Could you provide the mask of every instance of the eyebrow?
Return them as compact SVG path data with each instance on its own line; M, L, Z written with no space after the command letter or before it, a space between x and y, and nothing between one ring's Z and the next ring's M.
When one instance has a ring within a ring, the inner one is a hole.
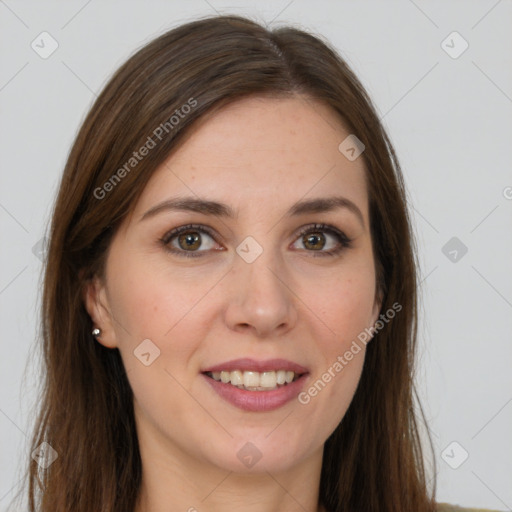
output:
M226 218L236 218L236 213L229 205L219 202L191 197L178 197L166 200L154 206L144 213L140 221L147 219L165 211L186 211ZM325 213L344 208L355 214L364 228L364 218L361 211L354 202L344 197L338 196L331 197L309 199L296 202L288 211L284 216L289 217L315 213Z

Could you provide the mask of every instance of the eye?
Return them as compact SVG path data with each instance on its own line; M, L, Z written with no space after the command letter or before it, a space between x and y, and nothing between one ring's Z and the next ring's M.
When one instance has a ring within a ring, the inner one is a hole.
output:
M345 249L351 247L352 240L348 238L345 234L332 226L321 224L315 224L303 228L299 234L299 241L303 243L308 252L318 252L312 256L333 256L341 252ZM329 238L334 239L335 242L329 241ZM328 250L322 250L326 248Z
M216 243L215 238L212 231L205 226L189 224L189 225L181 226L170 231L159 240L167 252L186 257L200 257L210 250L224 250L224 248L214 248ZM304 244L307 252L316 253L312 256L333 256L341 252L345 249L351 247L351 240L342 232L335 227L323 224L314 224L305 227L300 231L298 240ZM205 244L204 238L207 239Z
M164 246L167 251L186 257L197 257L202 256L202 253L212 249L215 244L214 238L209 229L204 226L192 225L186 225L174 229L167 233L160 241ZM204 242L204 236L211 241ZM199 251L200 247L204 249Z

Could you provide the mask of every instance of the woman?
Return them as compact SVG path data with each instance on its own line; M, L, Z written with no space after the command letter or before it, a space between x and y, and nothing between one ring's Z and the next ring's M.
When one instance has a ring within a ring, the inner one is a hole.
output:
M114 74L85 119L68 159L53 215L43 297L43 343L46 379L30 469L30 510L43 512L128 511L141 512L222 510L228 505L248 511L388 511L399 512L445 510L434 502L435 484L429 494L413 402L413 370L416 341L416 257L402 176L395 153L367 94L348 66L326 43L300 30L285 27L272 31L239 16L220 16L191 22L166 33L137 52Z

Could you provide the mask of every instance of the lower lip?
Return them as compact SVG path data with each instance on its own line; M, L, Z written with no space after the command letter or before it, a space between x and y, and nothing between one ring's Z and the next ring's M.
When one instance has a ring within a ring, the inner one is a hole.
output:
M253 391L240 389L230 384L223 383L212 378L202 374L212 388L224 399L233 405L243 410L257 412L269 411L277 409L295 398L300 392L304 384L308 374L304 374L291 383L273 390L265 391Z

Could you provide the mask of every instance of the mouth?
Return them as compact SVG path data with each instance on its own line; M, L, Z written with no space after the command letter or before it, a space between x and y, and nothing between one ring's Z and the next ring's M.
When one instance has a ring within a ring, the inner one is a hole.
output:
M213 371L203 372L206 376L211 378L216 381L231 385L243 390L254 391L271 391L288 385L300 378L304 373L298 373L288 370L280 369L276 371L268 371L262 372L237 370L231 371L225 370L211 372Z
M270 411L281 407L290 402L298 395L305 384L309 373L308 369L296 363L283 359L276 359L261 361L250 359L237 359L204 369L201 373L211 389L223 399L238 408L246 411L261 412Z

